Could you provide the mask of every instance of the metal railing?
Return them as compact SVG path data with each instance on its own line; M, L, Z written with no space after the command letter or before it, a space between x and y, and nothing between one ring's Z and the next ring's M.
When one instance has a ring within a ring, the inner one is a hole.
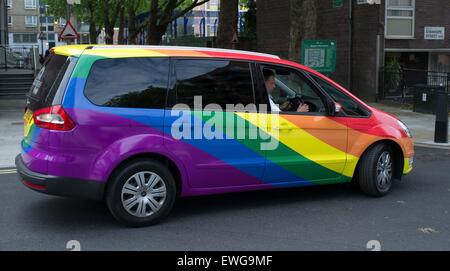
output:
M380 80L379 99L390 99L405 103L409 103L412 102L416 89L425 87L430 88L442 87L448 90L450 83L450 73L424 70L408 69L403 69L396 71L390 71L380 70Z
M38 59L36 55L37 46L35 45L28 46L6 45L0 45L0 68L6 71L9 69L26 69L35 71L37 66L36 61Z

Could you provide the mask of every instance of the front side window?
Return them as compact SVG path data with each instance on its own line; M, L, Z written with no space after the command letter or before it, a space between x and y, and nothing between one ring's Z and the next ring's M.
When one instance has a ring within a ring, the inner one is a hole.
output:
M254 104L253 86L249 63L243 62L224 60L207 60L200 59L196 60L177 60L175 65L176 79L176 103L187 104L190 108L194 108L194 97L202 96L203 107L209 104L218 104L224 111L227 104L232 105L241 104L245 106L249 104Z
M92 67L86 83L85 92L86 97L93 103L97 105L111 107L140 108L164 108L166 104L166 97L168 82L169 58L116 58L114 59L107 59L97 60Z
M414 38L415 9L415 0L386 0L386 27L385 32L386 38Z
M269 101L271 105L271 111L293 112L304 113L317 113L322 114L326 113L326 110L324 98L305 76L296 70L285 67L268 65L263 65L261 68L264 79L264 83ZM303 104L308 108L302 109ZM273 80L273 86L269 83Z
M368 110L366 109L356 101L348 95L341 91L331 84L317 76L310 74L310 75L322 88L333 100L341 105L343 113L348 116L358 116L362 117L369 116Z

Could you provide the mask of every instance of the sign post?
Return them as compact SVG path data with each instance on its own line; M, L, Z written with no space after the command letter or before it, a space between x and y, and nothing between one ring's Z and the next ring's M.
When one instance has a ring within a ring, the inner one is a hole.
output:
M323 73L327 73L334 72L336 68L336 40L303 40L301 46L301 64Z
M68 20L64 26L61 32L60 31L59 37L60 39L71 40L79 39L79 35L78 33L69 20Z

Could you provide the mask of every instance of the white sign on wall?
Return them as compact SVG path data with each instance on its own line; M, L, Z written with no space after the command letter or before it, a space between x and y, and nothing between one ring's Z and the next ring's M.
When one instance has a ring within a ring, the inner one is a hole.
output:
M427 40L444 40L445 38L445 27L425 27L424 32L424 39Z

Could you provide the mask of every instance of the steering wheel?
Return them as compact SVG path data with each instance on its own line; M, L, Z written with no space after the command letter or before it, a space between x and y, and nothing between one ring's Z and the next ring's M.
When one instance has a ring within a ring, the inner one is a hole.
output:
M287 99L288 104L284 109L284 111L290 111L295 112L301 104L305 103L304 102L300 95L297 95L293 97Z

